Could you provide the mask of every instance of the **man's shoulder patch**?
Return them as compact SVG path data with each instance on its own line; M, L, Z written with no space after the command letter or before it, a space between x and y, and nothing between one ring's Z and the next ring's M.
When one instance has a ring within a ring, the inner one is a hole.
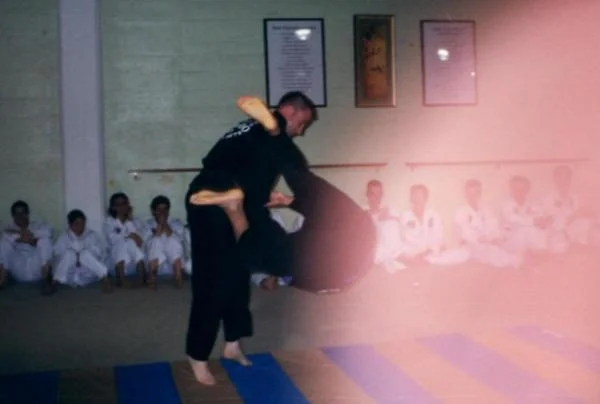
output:
M253 127L257 125L257 122L253 119L247 119L239 123L224 135L221 139L229 139L241 136L248 133Z

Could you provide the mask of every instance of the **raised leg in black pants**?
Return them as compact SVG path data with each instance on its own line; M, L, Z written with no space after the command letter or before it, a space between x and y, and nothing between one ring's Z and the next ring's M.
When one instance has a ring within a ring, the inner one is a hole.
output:
M249 274L242 263L240 249L248 235L244 232L240 232L236 222L231 220L226 209L216 206L197 206L187 203L187 209L191 235L192 257L192 301L186 345L186 351L196 378L201 383L210 385L216 382L208 367L207 361L214 346L220 325L222 320L226 342L224 356L237 361L244 365L250 365L239 347L239 339L253 335L253 331L251 314L249 310L250 291ZM238 207L241 211L241 202Z

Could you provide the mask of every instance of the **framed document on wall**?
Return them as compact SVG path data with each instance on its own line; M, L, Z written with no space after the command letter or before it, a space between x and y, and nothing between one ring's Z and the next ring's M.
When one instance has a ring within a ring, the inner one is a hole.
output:
M266 72L267 98L269 107L275 107L282 95L290 91L301 91L313 100L316 106L323 107L327 106L324 31L324 19L264 19L265 58Z
M421 25L422 66L423 82L423 105L428 106L475 105L478 101L477 88L476 50L475 30L476 26L475 21L451 21L423 20Z
M396 107L395 62L395 21L393 15L354 15L355 91L355 106L360 108L365 107Z

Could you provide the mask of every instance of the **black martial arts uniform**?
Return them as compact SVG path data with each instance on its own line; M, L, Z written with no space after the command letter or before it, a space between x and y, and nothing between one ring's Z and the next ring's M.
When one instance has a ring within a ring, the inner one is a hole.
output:
M289 208L303 215L304 221L300 230L287 235L280 227L268 229L274 233L268 237L265 232L250 232L248 237L264 237L271 247L262 247L265 255L262 271L277 276L292 276L291 286L313 292L334 289L344 290L363 277L373 266L376 244L376 229L369 214L344 193L325 180L310 172L303 154L289 136L277 136L273 142L274 162L279 158L278 164L283 177L293 193L295 199Z
M290 170L283 173L285 179L294 194L294 200L290 208L305 216L301 229L287 236L289 256L287 261L288 273L292 278L291 286L313 292L335 289L344 290L366 275L373 267L376 244L376 230L371 218L367 213L345 194L323 179L308 171Z
M271 192L280 174L279 166L286 157L273 154L275 137L269 135L260 124L253 120L247 120L239 124L220 139L203 160L203 169L191 183L186 196L186 209L191 238L192 278L192 304L187 335L186 352L192 359L206 361L215 343L221 321L224 327L225 339L230 342L253 335L252 316L249 310L250 290L250 272L252 267L260 268L264 259L264 247L273 245L271 240L280 236L271 230L279 226L271 219L269 210L263 206L269 201ZM225 190L235 186L241 187L245 193L244 207L251 230L245 232L240 240L236 241L232 227L223 209L215 206L196 206L189 203L189 199L192 194L202 189ZM283 117L277 115L280 125L285 128Z

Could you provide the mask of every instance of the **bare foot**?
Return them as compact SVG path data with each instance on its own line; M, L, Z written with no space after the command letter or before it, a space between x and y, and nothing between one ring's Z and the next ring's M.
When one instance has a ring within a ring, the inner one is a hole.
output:
M197 382L206 386L212 386L216 385L216 380L208 367L208 363L205 361L197 361L189 357L188 356L188 361L193 372L195 378Z
M274 135L278 134L278 123L274 116L263 101L256 97L248 96L243 96L238 98L236 103L238 107L246 114L257 121L269 132Z
M202 190L190 196L190 203L196 205L216 205L222 207L226 207L241 203L244 197L244 194L242 190L238 188L234 188L229 190L220 192L208 190Z
M224 358L238 362L241 365L247 367L252 365L252 363L245 355L242 351L239 341L233 342L226 342L223 355Z

